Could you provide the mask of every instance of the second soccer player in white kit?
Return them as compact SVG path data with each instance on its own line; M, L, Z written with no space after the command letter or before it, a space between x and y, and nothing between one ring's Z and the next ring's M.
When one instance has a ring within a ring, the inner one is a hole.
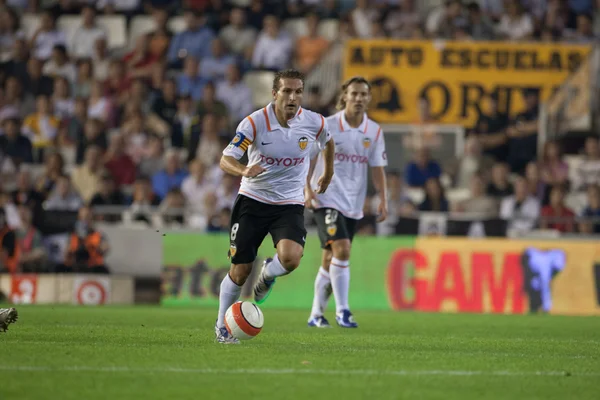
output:
M350 311L348 298L350 278L350 263L351 243L359 221L363 216L363 207L366 197L368 181L367 167L371 167L373 183L380 198L377 221L382 222L387 218L387 188L384 168L387 164L384 136L380 126L368 118L366 111L371 98L371 88L369 83L364 77L354 77L343 84L338 104L340 111L326 120L335 143L334 177L326 193L319 194L314 192L317 185L316 177L324 168L324 161L321 155L312 161L305 190L306 206L315 209L315 217L323 250L322 263L315 280L313 305L308 325L312 327L330 327L329 321L323 316L332 288L336 304L336 321L340 327L353 328L359 327Z

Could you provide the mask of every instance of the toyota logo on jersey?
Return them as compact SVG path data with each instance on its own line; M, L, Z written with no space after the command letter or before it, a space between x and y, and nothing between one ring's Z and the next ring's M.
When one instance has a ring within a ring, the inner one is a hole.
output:
M369 157L360 155L352 154L336 153L335 155L335 159L340 162L345 162L363 164L368 163L368 158Z
M288 167L292 166L293 167L304 163L304 157L294 157L296 158L285 157L281 158L277 157L270 157L260 154L261 163L266 163L267 165L271 165Z

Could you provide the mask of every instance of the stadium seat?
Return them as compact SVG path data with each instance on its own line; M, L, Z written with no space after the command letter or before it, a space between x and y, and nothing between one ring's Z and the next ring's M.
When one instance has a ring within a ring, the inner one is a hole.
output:
M424 200L425 196L423 189L419 188L407 188L406 190L406 194L411 201L412 203L417 205L421 203Z
M252 71L245 74L244 81L251 90L253 98L253 103L255 107L261 107L270 102L272 99L271 89L274 73L269 71Z
M334 19L328 19L320 22L318 29L319 35L330 41L335 41L338 36L339 24L338 20Z
M31 40L40 25L41 19L40 15L36 14L24 14L21 18L21 25L24 32L27 40Z
M283 29L287 31L291 35L293 39L297 39L299 37L307 35L308 31L308 26L307 28L306 22L304 18L296 18L294 19L286 20L283 24Z
M179 16L177 17L170 18L167 24L168 28L174 33L178 33L184 31L186 28L185 20L184 17Z
M470 198L470 190L466 188L454 188L446 191L446 195L448 202L452 204L460 202L466 200Z
M133 48L135 44L135 40L141 35L146 34L154 30L156 25L152 17L145 15L140 15L133 18L130 23L128 38L128 47Z
M98 25L104 28L108 37L108 45L109 49L116 49L125 47L127 43L126 26L126 17L119 15L115 15L111 16L101 16L97 18ZM67 37L67 42L71 43L76 30L81 26L81 16L62 16L58 18L57 23L58 28L64 31Z
M567 207L572 209L574 213L578 215L582 212L585 207L587 203L587 197L585 192L580 192L570 191L565 197L565 204Z
M577 182L578 177L577 176L577 172L579 167L584 160L584 157L579 155L569 155L564 157L564 159L568 166L569 176L570 183L571 182Z

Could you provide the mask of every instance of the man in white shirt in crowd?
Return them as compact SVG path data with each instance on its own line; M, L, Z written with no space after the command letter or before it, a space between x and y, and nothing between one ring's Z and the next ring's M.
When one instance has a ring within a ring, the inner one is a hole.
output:
M540 213L540 204L538 200L529 194L527 180L523 177L518 177L514 184L514 195L504 198L502 201L500 209L500 218L508 220L507 232L511 235L513 233L519 234L526 233L534 229L537 224Z
M258 68L275 70L285 68L289 63L291 58L293 45L292 40L288 33L280 29L280 23L277 17L269 15L264 18L263 24L264 28L257 40L252 59L252 66Z
M245 50L250 47L254 46L257 37L257 33L256 29L246 24L246 18L245 11L241 8L235 8L231 10L230 19L230 24L224 27L219 33L220 37L229 50L237 56L243 56Z
M82 25L75 31L70 43L70 53L76 58L85 58L92 57L94 53L95 44L98 39L107 36L103 28L99 27L96 23L96 11L91 5L87 5L81 10L82 20Z
M228 66L226 73L226 80L218 83L216 87L216 97L226 105L230 114L231 122L236 124L252 112L253 107L252 94L250 89L241 79L239 66L232 64Z

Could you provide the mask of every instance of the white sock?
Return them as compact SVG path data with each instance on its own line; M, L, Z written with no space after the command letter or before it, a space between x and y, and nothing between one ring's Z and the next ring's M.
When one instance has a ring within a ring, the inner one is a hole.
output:
M331 261L330 268L330 277L336 304L336 312L338 313L345 309L349 309L348 297L350 277L349 262L348 260L340 260L334 257Z
M218 314L217 327L221 328L225 326L224 320L226 312L230 306L236 302L239 299L242 287L237 285L230 277L228 273L223 280L220 286L219 299L219 310Z
M317 274L314 285L314 296L312 308L311 313L311 319L316 317L323 316L325 310L327 306L328 301L328 297L326 291L327 286L331 283L329 272L327 271L321 266Z
M267 280L271 280L279 276L286 275L289 273L282 265L280 262L277 254L276 253L273 259L267 266L265 270L265 277Z

